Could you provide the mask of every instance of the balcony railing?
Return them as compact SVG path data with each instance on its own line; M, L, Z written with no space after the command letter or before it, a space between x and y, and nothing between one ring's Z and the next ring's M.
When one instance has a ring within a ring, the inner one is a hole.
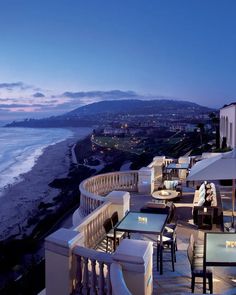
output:
M138 171L127 171L125 172L115 172L103 174L91 177L83 181L80 185L80 213L82 216L86 216L89 214L102 204L105 200L105 195L114 190L134 191L138 191Z
M100 241L104 238L105 232L103 225L104 221L109 217L110 217L112 213L111 210L111 204L110 202L106 202L100 206L95 210L83 219L83 221L74 229L77 231L81 233L83 233L84 239L84 246L89 248L93 248L97 246Z
M103 294L112 295L112 289L110 275L110 267L112 263L112 255L107 253L97 252L96 250L85 248L80 246L76 246L73 250L73 253L76 259L77 264L76 269L76 279L75 286L72 293L73 295L86 294Z

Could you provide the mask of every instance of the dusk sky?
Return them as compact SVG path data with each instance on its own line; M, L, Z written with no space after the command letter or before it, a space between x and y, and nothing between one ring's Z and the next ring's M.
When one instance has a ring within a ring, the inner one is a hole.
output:
M0 17L0 121L28 117L44 117L54 114L60 114L85 104L106 99L140 98L145 99L166 98L188 100L203 105L217 108L236 100L236 0L96 0L92 1L88 0L1 0Z

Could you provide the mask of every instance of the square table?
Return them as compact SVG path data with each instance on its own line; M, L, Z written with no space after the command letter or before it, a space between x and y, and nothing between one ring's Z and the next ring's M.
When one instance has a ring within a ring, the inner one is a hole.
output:
M181 178L179 173L181 172L179 171L186 171L185 177L183 178L186 178L187 173L189 169L189 163L178 163L170 162L165 168L166 177L169 179L173 179L173 177L177 177L179 179Z
M206 232L205 234L204 245L204 249L203 278L204 278L203 285L203 293L206 293L206 267L209 266L236 266L236 233L226 233ZM235 247L232 247L228 245L226 245L226 241L230 241L234 242Z
M189 167L189 163L172 163L168 164L166 168L167 170L170 169L188 169Z
M116 231L120 231L130 233L141 233L156 234L157 236L157 244L160 243L160 249L162 249L162 238L163 232L167 221L168 215L169 214L165 214L147 213L133 212L129 211L124 217L114 228L114 240L116 240ZM163 268L162 264L163 260L162 254L162 250L160 252L160 274L164 273L163 272ZM160 236L160 240L158 240L158 236ZM114 242L114 251L115 249L115 244Z

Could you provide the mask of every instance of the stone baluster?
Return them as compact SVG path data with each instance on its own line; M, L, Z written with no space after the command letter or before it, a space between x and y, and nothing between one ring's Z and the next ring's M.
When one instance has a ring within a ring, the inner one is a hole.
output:
M87 257L83 257L83 281L82 294L89 294L89 276L88 263L88 259Z
M111 266L109 263L107 266L108 271L107 278L107 295L111 295L112 293L112 288L111 284L110 271Z
M103 262L99 262L99 289L98 293L99 295L103 295L105 292L105 287L104 272L104 264Z
M91 284L90 295L96 295L97 293L97 287L96 289L97 283L96 267L96 261L95 259L91 259L91 267L92 271L91 280Z
M82 286L82 260L81 256L77 256L77 263L76 278L76 285L74 294L79 294L81 292Z

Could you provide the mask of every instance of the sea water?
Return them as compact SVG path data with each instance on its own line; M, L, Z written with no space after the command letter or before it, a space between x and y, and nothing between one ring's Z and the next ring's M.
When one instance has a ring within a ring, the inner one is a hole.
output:
M50 145L55 144L68 138L73 136L73 132L69 129L49 128L36 129L30 128L10 128L0 127L0 197L4 190L11 185L20 181L21 179L21 174L25 173L31 170L35 163L38 157L42 154L44 149Z

